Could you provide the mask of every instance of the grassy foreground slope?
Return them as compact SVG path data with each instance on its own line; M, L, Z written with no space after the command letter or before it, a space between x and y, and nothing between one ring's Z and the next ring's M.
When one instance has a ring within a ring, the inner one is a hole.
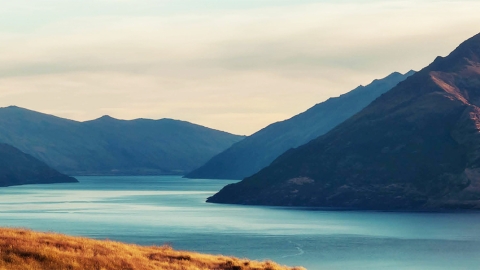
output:
M272 262L260 262L217 255L206 255L192 252L176 251L167 246L157 247L145 247L117 242L96 240L50 233L42 233L21 229L0 229L0 270L13 270L20 269L24 270L43 269L53 270L60 269L77 269L87 270L91 269L114 270L154 269L183 270L209 270L213 269L238 270L281 270L285 269L296 270L305 269L300 267L291 268L279 265Z

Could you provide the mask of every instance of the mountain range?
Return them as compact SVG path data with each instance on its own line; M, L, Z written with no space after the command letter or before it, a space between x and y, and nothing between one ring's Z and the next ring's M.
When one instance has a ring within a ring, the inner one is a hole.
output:
M331 98L324 102L317 104L306 111L287 120L272 124L233 145L229 148L215 156L202 166L186 175L187 178L230 179L242 179L255 173L267 166L280 155L291 148L297 147L306 143L329 131L333 128L364 108L375 99L416 72L410 71L405 74L395 72L380 80L375 80L367 86L360 86L349 92L338 97Z
M198 167L217 154L244 138L239 136L182 121L168 119L152 120L148 119L120 120L105 116L91 121L81 122L66 119L13 106L0 109L0 142L9 144L42 161L59 171L71 175L88 175L95 174L104 175L127 174L137 175L156 174L176 174L181 175Z
M0 144L0 187L10 186L14 185L35 184L66 183L73 183L78 181L75 178L64 175L53 169L44 163L27 154L26 154L11 146L6 144Z
M229 185L207 200L210 202L248 204L331 207L362 209L382 209L421 210L463 208L480 208L480 33L460 45L446 57L437 57L435 61L375 100L370 105L329 132L302 146L288 151L279 157L268 167L236 184Z

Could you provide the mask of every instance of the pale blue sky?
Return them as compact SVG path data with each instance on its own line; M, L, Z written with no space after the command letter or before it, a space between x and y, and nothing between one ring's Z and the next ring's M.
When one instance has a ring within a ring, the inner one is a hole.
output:
M438 55L446 55L462 41L480 32L480 1L467 0L453 1L435 0L385 1L241 0L134 0L26 0L0 1L0 106L16 105L77 120L89 120L105 114L124 119L143 117L156 119L165 117L185 120L238 134L250 134L272 122L286 119L332 96L337 96L357 86L385 76L394 71L405 72L411 69L419 69L429 63Z

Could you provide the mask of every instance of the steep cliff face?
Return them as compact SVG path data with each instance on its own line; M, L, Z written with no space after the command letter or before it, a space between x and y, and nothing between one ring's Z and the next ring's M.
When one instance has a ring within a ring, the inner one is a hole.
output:
M395 72L366 86L360 86L353 90L338 97L331 98L324 102L317 104L308 110L289 119L272 124L237 143L209 160L206 164L186 175L187 178L234 179L242 179L255 173L267 166L280 155L292 147L297 147L306 143L329 131L333 128L364 108L376 98L413 74L414 70L404 74Z
M373 102L363 110L328 133L296 149L290 150L278 158L268 167L237 184L228 186L211 198L209 202L253 204L338 207L368 209L427 209L450 208L480 208L480 33L463 43L446 58L439 57L430 65L407 79Z
M6 144L0 144L0 187L10 186L14 185L35 184L66 183L77 182L75 178L64 175L49 167L44 163L27 154L26 154L11 146Z

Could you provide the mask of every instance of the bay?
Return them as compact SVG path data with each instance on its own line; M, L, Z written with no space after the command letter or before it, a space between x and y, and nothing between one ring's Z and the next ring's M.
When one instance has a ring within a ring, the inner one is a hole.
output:
M102 239L108 239L144 245L159 245L168 244L177 249L236 256L259 260L270 259L285 265L300 265L312 269L477 269L480 264L480 212L415 213L362 211L329 211L318 209L225 205L204 203L206 199L225 185L236 181L186 179L176 176L126 176L118 177L78 177L79 184L32 185L0 188L0 227L20 227Z

